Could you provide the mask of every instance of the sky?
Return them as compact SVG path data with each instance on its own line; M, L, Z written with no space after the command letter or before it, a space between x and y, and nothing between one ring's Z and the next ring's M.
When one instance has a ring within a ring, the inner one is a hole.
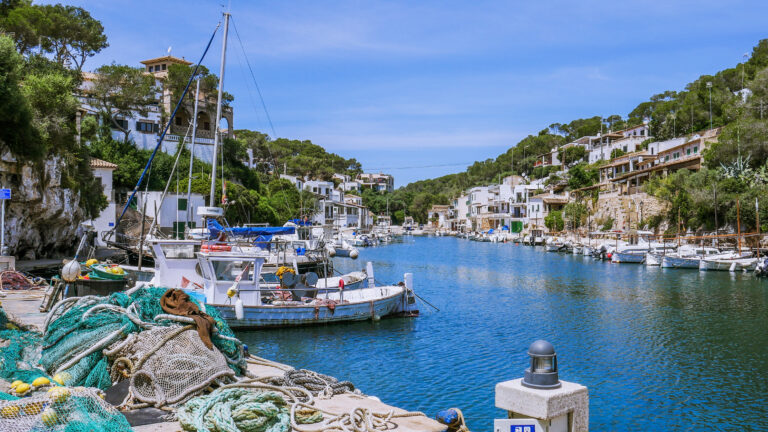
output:
M759 40L768 37L766 1L712 0L620 1L449 1L356 1L136 0L130 1L84 0L62 2L82 6L103 23L110 46L85 63L86 71L111 62L140 66L139 61L164 55L170 46L172 54L197 62L225 9L232 13L224 88L234 95L234 127L264 131L273 137L309 140L327 150L361 162L365 171L391 173L398 188L414 181L462 171L474 161L497 157L528 134L535 134L552 123L599 115L625 114L652 95L667 90L679 90L699 76L737 65ZM203 64L218 74L221 49L220 31ZM270 127L246 62L251 66L272 122Z

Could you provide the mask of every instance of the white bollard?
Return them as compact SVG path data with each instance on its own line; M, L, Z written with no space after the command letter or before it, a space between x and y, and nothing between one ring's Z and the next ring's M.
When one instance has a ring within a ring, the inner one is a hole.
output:
M374 272L372 262L370 262L370 261L366 263L366 271L368 278L368 288L372 288L375 287L375 283Z

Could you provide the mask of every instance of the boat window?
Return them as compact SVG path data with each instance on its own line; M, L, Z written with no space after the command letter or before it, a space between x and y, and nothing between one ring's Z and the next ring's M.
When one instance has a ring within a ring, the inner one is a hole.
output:
M250 261L240 260L213 260L211 261L216 277L217 281L233 281L242 273L245 266L251 263ZM252 273L250 270L248 274L244 275L241 281L252 281Z
M199 251L199 245L190 243L191 244L161 244L160 246L166 259L190 259L195 258L195 252Z

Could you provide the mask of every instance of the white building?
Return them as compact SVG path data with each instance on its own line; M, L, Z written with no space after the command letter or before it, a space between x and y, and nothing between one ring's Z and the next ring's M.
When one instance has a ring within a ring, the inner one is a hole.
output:
M156 225L160 231L170 236L177 238L183 238L188 205L190 212L190 228L196 227L201 221L197 215L197 209L206 205L203 195L192 193L188 204L186 194L176 194L170 193L166 194L165 199L161 202L163 191L148 191L137 193L137 209L143 209L146 201L146 208L147 216L156 221Z
M394 179L392 175L379 173L378 174L372 173L365 173L358 175L357 179L360 183L362 187L366 187L381 192L392 192L394 189Z
M89 221L93 226L98 234L95 242L97 246L107 246L102 240L103 234L115 228L116 219L116 204L114 200L113 183L113 171L119 167L115 164L95 158L91 158L90 164L94 177L100 180L103 190L103 192L107 199L107 206L99 215L96 219Z
M304 183L303 179L293 176L285 174L281 174L279 178L284 179L289 181L299 190L304 190Z

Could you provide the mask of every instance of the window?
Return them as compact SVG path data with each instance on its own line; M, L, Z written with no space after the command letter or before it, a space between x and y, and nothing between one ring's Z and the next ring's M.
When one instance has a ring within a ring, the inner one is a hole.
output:
M182 126L182 119L179 117L175 117L175 124L178 126Z
M651 150L651 155L655 154L654 153L654 148L649 149Z
M123 129L128 129L128 121L124 119L115 119L115 124L116 122L118 126ZM115 128L113 123L113 128Z
M623 152L624 152L626 153L628 148L627 146L623 146Z
M640 135L643 136L645 135L645 131L644 129L639 132L641 132Z
M695 155L698 151L698 148L699 147L695 146L693 148L693 152Z
M686 154L689 155L691 154L691 148L689 148L686 150Z
M177 210L182 211L186 211L187 209L187 199L185 198L178 198L177 203Z
M157 132L159 128L157 124L149 122L139 121L136 124L136 130L140 132L150 133Z
M204 127L203 126L204 130L210 130L210 122L207 121L203 123Z
M666 161L664 162L669 161L669 157L670 159L669 155L666 155L664 160Z
M166 70L167 65L166 64L162 64L162 70Z

